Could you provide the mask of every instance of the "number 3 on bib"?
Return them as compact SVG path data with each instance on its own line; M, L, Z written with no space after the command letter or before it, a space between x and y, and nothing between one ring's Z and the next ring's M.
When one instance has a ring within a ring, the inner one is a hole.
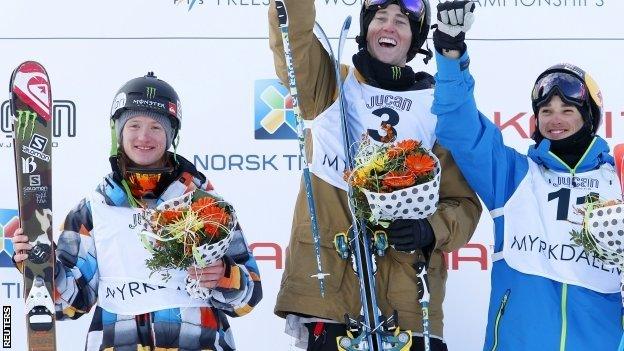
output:
M395 141L397 137L397 133L395 127L399 122L399 114L394 110L388 107L384 107L373 111L372 113L376 116L382 118L387 115L388 119L381 122L381 129L385 135L381 135L379 130L369 129L367 131L368 135L374 140L378 142L385 143L389 143Z

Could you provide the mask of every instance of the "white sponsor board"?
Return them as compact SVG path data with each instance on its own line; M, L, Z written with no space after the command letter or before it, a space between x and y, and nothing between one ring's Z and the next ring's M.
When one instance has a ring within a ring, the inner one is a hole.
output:
M58 228L67 212L109 172L109 114L117 89L127 80L152 70L175 87L185 107L179 153L194 161L224 197L234 204L248 241L256 248L265 298L249 316L231 320L239 350L294 350L293 341L283 333L284 322L272 313L283 267L283 256L290 233L292 210L299 185L298 150L295 140L254 140L256 101L254 86L257 80L276 78L267 37L267 0L197 0L189 11L190 2L176 3L172 0L156 0L81 2L58 0L53 2L5 1L0 4L0 81L8 82L12 69L26 59L41 61L49 73L58 116L53 142L54 184L54 226ZM614 146L624 131L624 69L617 62L624 52L619 24L624 2L612 0L489 0L480 2L475 23L469 42L472 72L476 79L477 102L483 113L502 126L506 142L524 152L529 144L530 90L537 74L554 63L570 61L590 71L602 88L607 114L600 132ZM480 351L486 320L493 225L486 212L469 246L449 255L449 274L445 307L445 338L451 350ZM12 350L24 350L23 299L18 296L20 276L10 268L0 268L0 304L12 306ZM0 164L6 165L0 177L0 208L17 208L9 123L3 107L0 135ZM346 14L356 17L350 37L357 35L360 0L317 0L319 22L334 36ZM89 314L78 320L57 323L59 350L81 350L90 320ZM434 61L425 67L417 57L412 63L416 68L434 73ZM344 62L348 62L357 45L349 39Z

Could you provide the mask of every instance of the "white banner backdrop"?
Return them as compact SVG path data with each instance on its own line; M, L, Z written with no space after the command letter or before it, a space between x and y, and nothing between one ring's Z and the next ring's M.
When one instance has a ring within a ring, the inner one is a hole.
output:
M152 70L175 87L185 105L179 153L190 159L213 183L219 192L235 205L248 240L258 260L265 298L249 316L231 320L239 350L294 350L293 341L283 333L284 322L272 313L284 263L283 255L290 233L292 210L300 179L296 140L280 140L257 129L257 121L273 110L283 111L285 91L276 84L274 71L267 38L267 0L153 0L64 1L5 1L0 4L0 81L8 82L12 70L23 60L33 59L42 63L50 74L57 110L54 156L54 220L58 228L67 212L108 173L110 104L118 87L129 79ZM479 0L476 23L470 33L471 70L477 81L477 100L482 112L500 125L508 144L524 151L529 144L530 92L535 77L547 66L569 60L591 72L602 88L607 113L600 133L613 145L622 141L624 109L624 70L617 62L623 53L619 14L624 10L624 2L611 0ZM489 274L493 224L486 212L470 244L448 256L449 270L445 307L445 337L450 350L480 350L483 341L489 291ZM0 305L12 307L11 347L0 349L25 350L21 276L11 267L0 268ZM5 165L0 173L0 208L15 209L17 205L10 133L11 127L7 104L2 104L0 124L0 164ZM317 0L318 20L333 37L347 14L356 17L349 36L357 35L360 0ZM82 350L90 316L58 323L58 350ZM0 254L11 255L12 248L6 234L0 231ZM411 63L415 68L434 73L434 61L425 67L418 58ZM349 39L344 62L348 63L357 46ZM259 98L268 88L270 100ZM259 134L269 139L256 139Z

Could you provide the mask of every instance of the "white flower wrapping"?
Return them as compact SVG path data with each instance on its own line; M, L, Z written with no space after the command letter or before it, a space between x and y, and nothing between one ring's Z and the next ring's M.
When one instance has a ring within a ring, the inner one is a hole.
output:
M429 154L436 162L435 176L431 181L403 189L388 193L376 193L365 189L361 189L366 196L374 221L401 219L422 219L431 215L436 211L439 200L439 192L441 172L440 163L438 159L433 153L429 152Z
M202 268L212 264L223 258L229 247L233 237L232 230L226 237L217 242L202 245L193 249L193 254L196 266ZM198 280L193 279L187 276L186 283L186 290L190 297L197 299L208 299L212 293L212 289L201 287Z
M624 267L624 204L618 204L594 209L587 213L586 228L595 241L597 251L606 258L605 263L611 265L620 267Z

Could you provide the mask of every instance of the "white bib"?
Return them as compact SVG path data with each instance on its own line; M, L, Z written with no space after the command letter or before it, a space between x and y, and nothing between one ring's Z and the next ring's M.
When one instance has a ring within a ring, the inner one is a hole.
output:
M373 143L382 144L382 137L386 136L386 132L382 127L382 122L393 128L397 141L408 139L413 139L421 141L424 148L431 149L436 141L435 132L437 117L430 112L433 99L433 89L399 92L385 90L359 83L352 67L343 84L345 109L350 128L349 133L353 151L357 150L357 144L366 132ZM338 99L326 110L316 117L312 123L313 150L311 172L328 183L343 190L347 190L347 185L343 178L346 164L341 127Z
M105 203L103 197L96 193L90 199L93 222L93 229L91 234L95 241L99 274L98 289L99 304L103 309L117 314L128 315L135 315L170 308L198 307L211 306L207 301L190 298L185 289L186 272L181 270L169 270L171 277L166 283L160 273L153 273L146 267L145 261L152 256L144 247L138 235L143 229L142 209L110 206Z
M619 273L616 268L606 267L601 261L578 246L574 246L570 234L571 230L580 230L583 217L574 210L581 208L588 194L595 193L604 199L620 198L619 184L612 166L606 164L595 170L578 174L573 177L570 173L552 171L538 165L529 159L529 172L504 207L504 240L503 257L511 267L521 272L546 277L559 282L577 285L602 293L614 293L619 291Z

